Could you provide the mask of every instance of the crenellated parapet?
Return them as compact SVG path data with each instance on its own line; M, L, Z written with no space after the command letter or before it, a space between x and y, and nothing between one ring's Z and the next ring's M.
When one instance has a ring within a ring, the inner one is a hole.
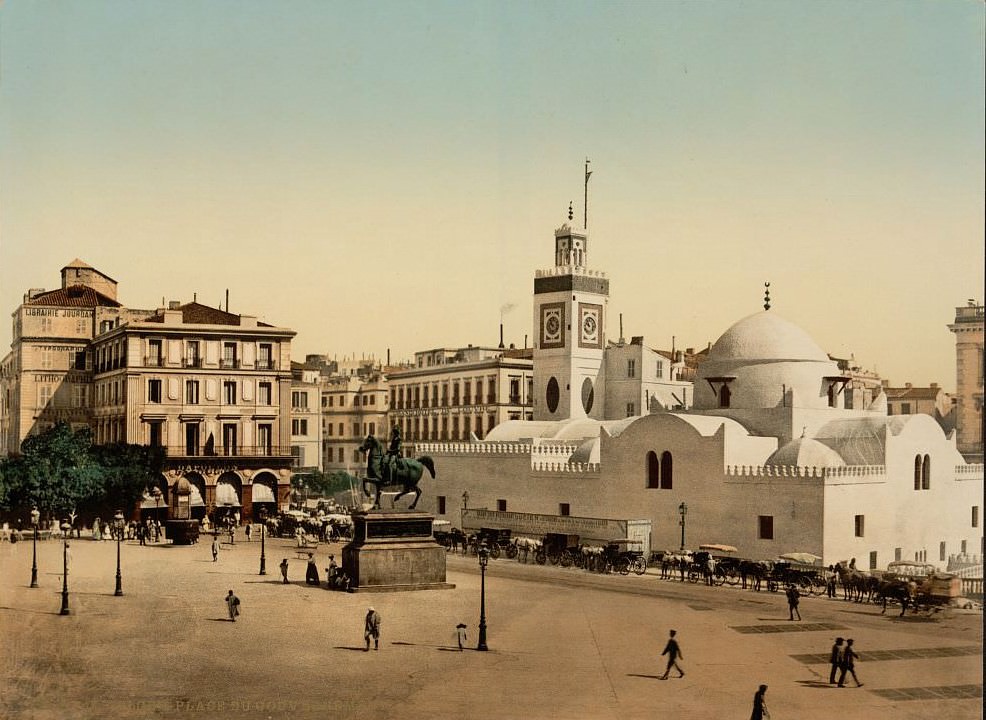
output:
M787 477L810 478L873 478L879 480L886 480L886 468L882 465L865 465L834 467L800 466L774 466L732 465L725 468L725 476L754 477Z
M963 464L955 466L955 473L956 479L967 480L983 480L984 474L984 466L981 462L976 464L970 463L968 464Z
M535 271L535 278L543 278L564 276L571 275L578 275L597 278L606 278L606 274L604 271L592 270L579 266L570 265L568 266L559 266Z
M416 455L472 455L476 456L487 455L530 455L532 447L530 443L510 442L415 442L414 451Z
M601 463L589 463L554 461L532 461L531 467L533 472L545 473L568 474L599 474L601 466Z

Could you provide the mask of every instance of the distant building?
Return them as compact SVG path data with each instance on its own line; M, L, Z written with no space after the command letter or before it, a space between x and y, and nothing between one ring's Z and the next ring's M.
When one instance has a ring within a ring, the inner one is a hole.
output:
M947 326L956 335L956 415L957 447L969 461L982 462L984 429L983 418L984 366L984 307L971 298L965 307L956 307L955 322Z
M530 419L532 414L531 395L533 371L532 351L528 349L471 346L454 349L439 348L415 353L414 366L406 368L389 368L387 377L390 396L390 421L400 427L404 440L413 441L467 440L471 437L481 438L498 424L508 420Z
M321 397L320 371L317 366L292 362L291 403L291 451L296 471L321 470L323 465L322 446Z
M914 387L911 383L907 383L902 387L891 387L888 381L884 381L883 390L887 399L887 415L906 415L918 413L926 414L935 418L947 434L954 429L954 411L952 399L937 383L931 383L929 387Z
M344 471L354 475L364 475L365 456L358 449L367 435L372 434L385 440L389 435L387 415L388 411L388 389L387 380L380 367L372 368L364 365L361 369L352 366L350 374L340 375L328 375L320 377L323 471Z

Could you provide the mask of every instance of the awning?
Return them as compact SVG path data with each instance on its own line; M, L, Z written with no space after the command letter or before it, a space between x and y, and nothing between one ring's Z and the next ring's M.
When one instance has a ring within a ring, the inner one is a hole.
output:
M221 482L216 485L216 506L240 507L240 501L236 494L235 488L229 483Z
M274 495L270 487L262 483L254 483L252 486L252 502L257 503L272 503L276 502Z

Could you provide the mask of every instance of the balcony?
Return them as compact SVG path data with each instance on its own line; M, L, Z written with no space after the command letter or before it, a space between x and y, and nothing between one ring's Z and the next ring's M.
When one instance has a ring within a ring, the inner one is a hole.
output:
M521 403L521 399L519 394L511 394L509 397L509 404L519 405Z
M219 365L221 369L240 369L240 361L235 358L222 358Z
M164 447L166 454L169 458L214 457L218 458L227 457L240 457L244 458L257 457L292 457L292 446L259 445L251 446L242 445L231 447L218 446L212 450L207 450L203 447L192 447L182 445Z
M202 368L202 358L198 357L187 357L183 358L182 365L186 368Z
M144 367L163 367L163 356L158 355L156 356L148 356L144 358Z
M275 368L274 361L271 359L257 359L255 367L259 370L274 370Z

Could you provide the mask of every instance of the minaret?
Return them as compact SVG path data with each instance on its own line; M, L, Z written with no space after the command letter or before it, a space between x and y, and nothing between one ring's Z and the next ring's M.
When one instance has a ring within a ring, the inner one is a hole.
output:
M603 354L605 346L606 311L608 303L609 282L604 273L588 270L588 230L572 226L572 209L570 205L569 221L555 231L555 264L553 268L536 272L534 284L534 420L561 420L584 417L603 418L605 393L603 373Z

